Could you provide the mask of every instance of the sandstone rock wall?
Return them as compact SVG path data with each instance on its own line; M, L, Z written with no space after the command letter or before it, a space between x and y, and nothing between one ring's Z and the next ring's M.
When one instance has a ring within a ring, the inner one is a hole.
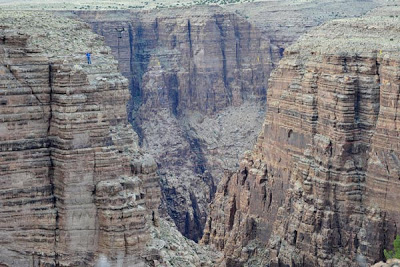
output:
M223 169L233 168L241 152L250 148L260 129L264 107L260 103L265 97L268 77L271 70L271 61L269 51L269 42L261 38L259 31L245 20L216 7L197 7L188 9L173 9L143 12L74 12L78 17L90 23L95 31L105 37L106 42L112 49L115 56L119 61L120 70L130 81L132 100L130 108L132 122L141 138L143 147L155 156L162 178L164 212L173 219L181 232L196 241L201 237L208 210L208 204L212 199L215 189L215 184L222 177ZM125 29L119 38L116 28ZM240 106L237 111L231 108Z
M218 7L194 7L142 12L75 12L78 16L92 24L95 31L105 37L107 43L113 50L114 54L120 63L120 68L123 74L130 80L132 95L141 96L140 100L146 109L152 109L162 107L170 108L173 113L181 113L186 110L198 110L205 114L210 114L230 105L238 105L247 99L264 97L266 90L266 83L271 67L271 62L269 52L269 42L261 39L258 31L245 20ZM115 28L124 28L120 39Z
M140 253L150 238L149 227L157 219L160 194L155 161L140 151L136 134L127 122L126 105L130 97L127 80L119 74L116 62L100 37L92 33L86 24L52 16L44 13L14 12L0 12L0 60L1 108L0 141L1 146L0 199L0 266L89 266L101 262L115 262L126 265L141 264ZM93 66L86 63L85 52L90 50L93 54Z
M383 249L388 247L398 232L397 226L400 221L398 199L400 188L398 171L400 167L398 160L399 130L396 123L399 88L399 44L394 41L400 34L396 17L397 7L380 8L361 19L333 21L302 37L299 42L289 48L270 80L268 94L268 112L262 131L252 152L246 153L238 171L225 177L219 185L206 227L202 242L211 244L224 251L226 266L239 266L255 260L277 266L357 266L376 262L383 258Z
M0 221L1 229L1 264L26 266L30 261L37 262L41 257L41 262L52 262L54 258L55 235L57 214L54 205L53 188L49 180L50 172L49 167L51 163L50 159L49 142L47 133L50 120L49 75L48 59L42 56L37 51L24 49L29 36L10 33L6 34L2 28L1 33L1 48L0 52L1 64L0 74L1 86L1 112L2 116L1 129L1 217ZM24 251L27 255L19 255L17 251L19 247L24 247ZM29 72L23 73L21 63L25 63ZM33 253L37 247L42 255ZM32 56L22 59L20 56L24 54ZM14 71L19 71L20 75L16 76Z

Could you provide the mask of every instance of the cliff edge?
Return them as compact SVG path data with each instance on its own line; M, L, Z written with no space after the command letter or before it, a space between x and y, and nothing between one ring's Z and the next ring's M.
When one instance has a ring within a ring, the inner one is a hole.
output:
M400 192L400 146L399 137L400 129L397 123L400 90L399 71L400 62L399 43L399 6L378 8L361 18L337 20L328 23L300 38L299 42L287 49L278 67L273 73L269 82L267 102L268 110L263 129L252 152L246 153L238 171L225 177L218 187L202 241L225 251L224 263L228 266L241 266L252 262L267 263L273 266L355 266L374 263L383 258L383 249L388 248L396 235L400 221L400 210L398 200Z
M0 111L2 120L0 126L0 266L91 266L100 261L119 262L125 265L141 264L140 254L150 237L150 226L157 223L160 193L155 161L138 149L138 136L127 122L126 104L130 97L127 79L120 74L110 49L104 46L102 37L93 34L87 24L38 12L8 12L0 12ZM87 64L85 55L87 51L92 53L92 65Z

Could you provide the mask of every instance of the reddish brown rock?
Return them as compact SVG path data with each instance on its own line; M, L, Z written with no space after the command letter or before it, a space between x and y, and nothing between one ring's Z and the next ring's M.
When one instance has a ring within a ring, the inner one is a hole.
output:
M383 249L388 247L398 231L400 209L397 198L400 192L399 181L399 129L396 125L399 85L399 70L400 58L398 43L393 41L400 36L395 15L399 10L396 6L376 10L364 18L331 22L301 38L299 42L288 49L278 68L271 77L268 95L268 111L263 130L253 151L246 154L238 171L231 175L227 175L219 185L202 242L211 244L224 251L226 266L240 266L249 261L269 262L272 266L356 266L367 263L371 264L382 259ZM259 257L264 250L268 253Z
M150 238L149 227L156 221L160 195L155 162L138 149L136 134L127 123L126 104L129 98L128 81L118 73L116 62L103 43L100 37L92 33L86 24L52 16L44 13L14 12L2 12L0 16L0 82L1 104L0 145L1 149L0 190L0 266L90 266L100 261L117 262L127 265L139 264L144 261L138 257ZM87 65L85 55L86 50L93 52L93 65Z

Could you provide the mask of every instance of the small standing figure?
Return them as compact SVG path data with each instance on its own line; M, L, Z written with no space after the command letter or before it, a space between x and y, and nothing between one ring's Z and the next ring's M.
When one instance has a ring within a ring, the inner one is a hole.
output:
M91 53L89 52L87 52L86 55L88 63L89 64L91 64Z

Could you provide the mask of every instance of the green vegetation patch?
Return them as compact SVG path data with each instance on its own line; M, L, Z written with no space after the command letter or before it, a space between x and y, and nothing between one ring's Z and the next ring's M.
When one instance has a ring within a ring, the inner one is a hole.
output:
M397 234L396 238L393 243L394 250L388 250L384 249L384 255L386 259L387 260L395 258L396 259L400 259L400 236L398 235Z

